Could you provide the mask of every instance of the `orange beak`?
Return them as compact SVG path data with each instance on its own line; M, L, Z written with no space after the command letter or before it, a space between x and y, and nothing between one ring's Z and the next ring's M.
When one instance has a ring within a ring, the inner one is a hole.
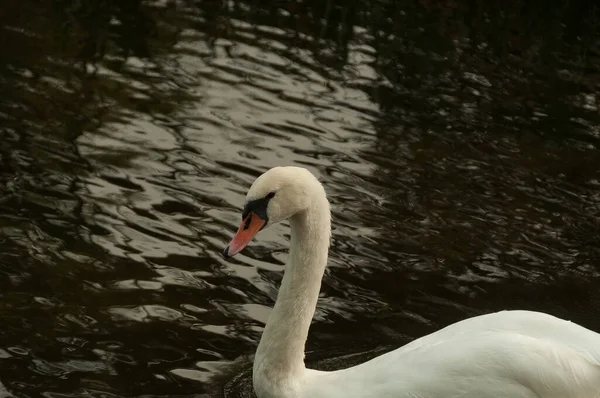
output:
M264 227L266 221L261 219L260 217L253 212L250 212L246 218L242 222L237 232L226 249L223 254L227 258L231 257L243 250L260 230Z

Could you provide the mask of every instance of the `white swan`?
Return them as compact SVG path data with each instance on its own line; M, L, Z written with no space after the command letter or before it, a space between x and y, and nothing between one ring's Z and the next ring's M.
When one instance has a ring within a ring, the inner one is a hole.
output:
M267 322L254 359L253 374L254 389L259 398L508 398L600 398L600 335L582 327L546 314L527 311L505 311L464 320L354 367L330 372L307 369L304 363L304 350L310 324L316 307L321 281L327 261L331 227L329 203L322 185L308 170L297 167L276 167L259 176L249 190L239 229L224 253L227 258L240 252L264 226L289 219L291 228L291 244L289 258L276 302Z

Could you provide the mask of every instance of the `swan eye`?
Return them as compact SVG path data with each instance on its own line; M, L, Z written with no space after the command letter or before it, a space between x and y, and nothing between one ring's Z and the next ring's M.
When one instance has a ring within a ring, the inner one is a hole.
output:
M271 192L267 194L265 198L267 199L271 199L275 196L275 192Z

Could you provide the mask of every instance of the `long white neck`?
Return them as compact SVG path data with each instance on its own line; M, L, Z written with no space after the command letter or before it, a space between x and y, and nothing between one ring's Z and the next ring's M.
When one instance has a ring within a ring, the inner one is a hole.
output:
M323 192L308 209L295 215L290 219L291 233L291 244L288 262L275 305L270 315L258 347L254 362L254 384L260 398L266 397L281 388L290 388L289 384L294 382L305 368L304 361L305 344L318 299L323 275L327 261L331 230L331 221L329 204ZM261 394L260 389L266 390Z

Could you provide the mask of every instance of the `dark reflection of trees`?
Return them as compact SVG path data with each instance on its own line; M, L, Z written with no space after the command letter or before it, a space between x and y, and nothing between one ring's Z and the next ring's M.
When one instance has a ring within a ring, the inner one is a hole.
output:
M73 155L77 157L73 143L82 132L96 130L120 109L145 110L152 106L162 113L168 113L174 106L171 96L178 95L184 100L182 91L161 92L159 97L156 93L148 102L133 98L136 88L120 83L105 75L101 77L95 74L98 62L113 71L120 72L130 79L135 80L141 77L122 67L129 55L153 60L161 68L161 52L168 51L178 28L168 24L171 16L167 9L154 9L137 1L45 1L41 2L12 2L3 7L0 22L4 27L0 55L0 81L3 97L0 106L0 120L9 139L2 141L5 167L18 167L17 154L30 154L30 167L60 167L61 156L67 169L72 166ZM157 28L155 20L160 17L163 23L162 29ZM163 71L163 78L173 78ZM35 145L40 153L33 154Z
M188 363L187 354L164 348L173 336L167 328L158 328L153 334L156 341L146 340L149 350L134 343L136 328L107 328L100 305L114 305L106 294L103 303L97 302L97 282L107 280L107 271L116 269L117 261L91 242L90 235L107 234L100 226L86 224L84 214L95 210L85 209L78 195L91 168L78 152L76 141L82 134L101 134L108 123L127 119L126 112L136 112L168 116L191 97L178 82L180 76L165 66L165 53L171 50L180 27L174 22L169 7L153 7L138 1L25 1L4 3L0 15L0 220L3 248L0 260L2 299L0 321L4 326L0 335L3 347L14 353L11 359L1 364L9 389L34 397L45 389L67 391L87 387L109 391L114 388L136 394L135 388L148 382L131 378L138 361L147 366L156 355ZM159 72L151 78L125 64L128 57L144 58ZM128 348L112 355L109 343L106 349L107 357L102 361L87 342L98 348L112 338ZM81 382L81 373L73 372L78 363L97 372L97 380ZM142 279L154 276L134 265L129 270ZM115 161L126 161L126 155L115 148ZM137 82L144 82L150 89L142 93ZM115 74L97 73L100 66ZM26 347L30 352L17 354L19 347ZM118 267L127 267L127 261L118 260ZM169 394L177 392L165 381ZM121 379L109 375L116 370ZM154 383L160 393L161 383ZM142 373L139 378L154 376ZM69 377L60 376L68 370Z
M102 128L107 122L119 120L123 111L152 112L167 115L188 98L183 89L176 85L147 93L146 100L137 96L139 89L107 74L101 76L95 73L99 64L133 82L144 77L123 66L128 56L147 57L161 69L161 52L169 51L176 28L169 24L171 16L167 9L154 9L136 1L46 1L39 2L22 1L7 3L0 14L0 24L3 28L0 50L0 128L3 136L0 142L0 188L3 194L0 202L5 226L20 225L26 220L51 235L55 232L49 220L68 218L75 230L83 231L80 224L81 203L74 193L79 183L79 177L85 176L89 169L87 163L78 153L75 141L85 132L100 134ZM162 69L161 78L148 82L151 87L174 77ZM156 24L156 17L162 18L163 26L159 33Z
M553 6L514 1L501 7L488 2L473 1L453 2L422 1L390 2L373 21L386 35L375 35L374 45L378 54L377 69L393 83L393 87L377 97L386 113L409 112L419 118L413 122L446 124L465 117L456 106L443 109L450 115L442 115L432 111L440 108L438 94L460 95L461 102L474 101L480 109L480 117L496 118L477 120L480 127L508 124L502 119L507 116L530 118L532 111L548 111L549 119L542 119L552 125L555 118L595 116L593 112L583 112L574 102L571 96L594 91L598 76L598 8L590 3L556 1ZM477 73L495 81L492 88L484 91L480 97L472 94L473 86L465 78L464 73ZM557 133L555 138L580 137L574 126L568 131ZM593 137L583 138L594 142Z
M137 1L85 1L47 0L40 2L21 1L7 3L0 14L0 24L3 28L0 50L0 89L3 94L0 103L0 123L3 136L0 142L0 156L2 163L0 182L5 194L2 202L3 206L11 206L12 197L21 212L38 210L26 195L30 193L65 195L74 202L78 200L72 194L80 176L84 175L89 168L85 160L79 156L75 142L84 132L100 134L105 123L121 119L124 111L168 115L190 97L179 84L157 86L166 81L176 81L178 76L163 67L164 51L170 51L179 28L174 25L168 8L154 8ZM149 60L160 72L160 76L144 81L150 88L143 97L138 96L141 90L131 83L147 79L140 72L127 68L124 63L130 55ZM109 74L96 74L100 65L125 79L120 80ZM52 212L57 210L50 206L45 210ZM162 27L156 26L159 18ZM71 216L77 217L76 210Z
M378 71L391 82L383 87L364 87L383 110L375 146L364 154L383 166L374 174L380 185L405 186L403 192L390 192L390 212L407 216L381 240L390 248L400 243L407 253L421 255L420 270L406 268L385 277L404 289L409 308L417 308L419 300L444 308L443 299L466 306L430 316L448 323L472 313L509 308L528 308L548 311L600 329L596 315L600 298L594 289L599 255L589 236L598 229L597 188L594 181L599 178L597 149L600 142L597 127L600 122L597 96L600 73L600 7L586 2L525 2L497 3L478 1L438 2L422 0L385 3L371 22L385 33L374 35ZM520 207L526 220L510 220ZM381 293L393 299L395 290L383 288ZM483 263L489 274L477 268ZM408 238L407 230L418 232ZM425 219L428 227L418 226Z
M300 2L290 1L279 2L265 1L236 1L227 3L218 1L192 2L203 13L204 21L193 24L195 28L206 32L211 38L209 43L214 43L217 38L230 38L240 42L246 42L249 38L238 35L231 22L232 18L251 23L255 27L262 26L272 26L286 31L286 35L274 35L277 40L289 45L289 51L284 55L303 66L314 69L326 76L328 75L327 68L341 69L347 62L348 45L353 36L361 6L359 1L351 0L304 1ZM313 64L294 53L294 49L308 49L320 64ZM270 33L260 32L261 37L268 38Z

